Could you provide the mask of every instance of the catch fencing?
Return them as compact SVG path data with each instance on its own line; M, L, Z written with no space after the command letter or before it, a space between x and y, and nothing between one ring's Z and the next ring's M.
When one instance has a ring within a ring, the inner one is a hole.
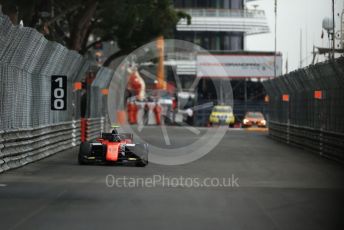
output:
M337 59L307 67L293 72L275 79L267 81L263 83L269 96L269 135L275 139L305 148L327 157L341 161L344 161L344 63L344 56Z
M74 107L72 99L73 95L73 83L81 80L84 75L81 70L87 68L88 63L79 54L74 51L70 51L60 44L46 40L43 35L31 28L17 26L13 26L6 16L0 14L0 79L1 83L0 88L1 95L0 128L3 130L21 128L27 128L72 120ZM67 89L67 109L64 111L54 111L50 110L50 84L52 75L66 75L68 80Z
M95 79L90 86L89 101L88 99L89 103L86 108L87 112L86 112L90 118L95 118L107 116L108 112L107 101L108 93L109 93L108 89L111 81L114 75L114 71L112 69L106 68L102 68L98 70L98 71Z
M92 84L88 85L87 89L83 88L85 78L90 70L90 63L83 57L76 52L69 50L60 44L46 40L44 36L34 29L20 26L14 26L7 17L0 12L0 172L23 165L80 144L81 132L81 120L91 118L98 123L91 129L93 138L104 129L104 117L107 113L106 108L107 88L113 74L112 70L105 68L99 68ZM57 111L51 110L51 75L67 75L66 110ZM87 93L86 114L82 116L82 97ZM97 124L101 121L101 126Z

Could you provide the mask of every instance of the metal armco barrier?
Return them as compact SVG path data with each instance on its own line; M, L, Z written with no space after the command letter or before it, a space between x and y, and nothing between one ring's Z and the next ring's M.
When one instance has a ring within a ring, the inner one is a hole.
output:
M269 96L269 134L274 139L307 149L329 158L344 162L344 62L344 56L335 60L310 66L272 80L267 81L263 83Z
M59 152L78 145L80 142L80 121L72 121L34 128L30 128L15 130L2 131L0 138L0 172L2 172L11 169L20 167L34 161L36 161Z
M105 122L105 118L103 117L101 118L92 118L84 119L86 118L81 119L80 123L80 127L81 139L80 137L81 142L90 141L95 140L95 139L100 137L102 132L106 131Z

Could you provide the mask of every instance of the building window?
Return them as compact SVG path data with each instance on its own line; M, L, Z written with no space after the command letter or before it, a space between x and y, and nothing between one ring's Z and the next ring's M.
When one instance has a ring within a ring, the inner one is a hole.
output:
M231 0L231 9L243 9L243 0Z
M203 37L202 42L202 47L207 50L211 49L210 48L209 41L209 37Z
M223 49L221 50L231 50L231 39L229 35L225 35L224 37L223 35Z
M183 0L174 0L174 5L176 8L180 8L183 7Z
M177 39L184 40L195 43L205 49L210 50L216 51L221 50L227 51L234 50L243 50L243 33L223 32L190 32L184 31L182 32L178 32L176 33L176 37Z
M243 0L174 0L174 6L177 8L209 8L228 9L243 9Z
M230 5L230 0L224 0L223 3L224 4L223 7L225 9L230 9L231 3Z
M243 50L243 36L241 35L232 35L231 38L231 50Z

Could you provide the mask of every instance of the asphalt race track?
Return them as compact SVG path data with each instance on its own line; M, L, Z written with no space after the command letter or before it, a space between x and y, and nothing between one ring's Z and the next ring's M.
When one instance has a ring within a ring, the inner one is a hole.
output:
M227 132L221 143L210 153L199 160L189 164L178 166L167 166L151 164L144 168L118 166L80 166L76 163L77 149L72 149L19 169L0 174L0 229L143 229L250 229L321 230L344 229L344 167L340 164L305 151L276 142L267 137L267 132L232 130ZM107 186L106 179L108 175L118 178L126 176L128 178L151 178L156 175L168 178L197 178L201 181L207 178L237 178L237 186L228 187L220 186L209 187L205 186L194 187L181 184L174 186L166 186L162 183L157 183L153 186L124 187L124 182L118 186ZM182 128L167 128L174 142L183 142L187 134L183 135ZM155 142L158 130L151 127L143 131L147 140Z

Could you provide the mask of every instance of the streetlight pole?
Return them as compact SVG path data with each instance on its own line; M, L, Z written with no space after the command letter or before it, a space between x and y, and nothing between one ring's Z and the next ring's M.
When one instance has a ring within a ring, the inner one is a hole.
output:
M343 31L344 27L344 7L341 15L341 30L340 34L341 38L341 44L340 44L342 49L344 49L344 29Z
M274 44L275 42L274 46L275 44L274 50L275 48L274 57L274 75L275 79L277 76L276 63L277 47L277 0L275 0L275 11L274 9L275 15L275 39Z
M335 56L335 4L334 0L332 0L332 5L333 21L333 27L332 40L332 44L333 42L332 47L333 45L332 50L332 57L334 60Z

